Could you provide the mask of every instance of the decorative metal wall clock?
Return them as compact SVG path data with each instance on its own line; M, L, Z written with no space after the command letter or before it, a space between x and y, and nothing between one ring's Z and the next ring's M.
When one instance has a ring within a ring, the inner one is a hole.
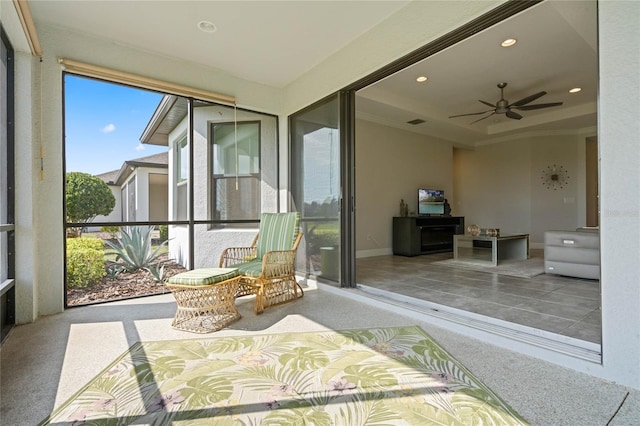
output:
M541 178L543 186L544 186L548 189L559 190L557 189L562 189L566 186L569 176L567 170L562 166L556 165L554 164L543 169Z

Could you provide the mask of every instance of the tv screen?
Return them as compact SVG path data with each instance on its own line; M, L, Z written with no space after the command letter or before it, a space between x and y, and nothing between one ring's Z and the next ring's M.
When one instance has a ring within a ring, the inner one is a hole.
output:
M418 215L444 215L445 209L444 200L445 202L444 194L444 190L422 189L418 189Z

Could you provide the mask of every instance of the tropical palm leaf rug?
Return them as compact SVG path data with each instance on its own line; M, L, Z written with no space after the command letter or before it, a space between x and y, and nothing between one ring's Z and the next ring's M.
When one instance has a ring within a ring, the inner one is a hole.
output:
M293 333L137 343L48 417L42 424L109 424L194 425L198 424L247 425L481 425L527 425L524 419L452 357L418 326L358 330Z

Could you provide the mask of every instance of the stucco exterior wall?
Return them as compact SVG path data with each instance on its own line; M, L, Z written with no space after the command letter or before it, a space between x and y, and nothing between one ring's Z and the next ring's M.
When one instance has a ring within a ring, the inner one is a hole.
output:
M637 305L640 300L640 287L638 279L640 275L640 122L640 50L637 43L640 38L640 2L602 1L599 5L599 50L600 54L599 113L601 232L601 252L602 311L603 337L602 346L603 358L602 371L597 372L608 379L640 389L640 324L640 310ZM620 103L621 98L631 101Z
M260 121L260 175L261 179L260 196L262 212L278 212L277 151L278 144L276 118L238 109L234 116L233 109L225 107L211 106L194 109L194 162L193 166L194 176L194 220L210 220L211 186L210 142L209 128L211 123L221 122L226 123L236 121ZM251 228L230 226L223 229L211 228L207 225L196 225L194 235L194 267L217 267L221 252L228 247L249 246L257 232L257 225ZM169 226L169 241L170 256L185 266L188 266L189 253L188 232L186 226ZM170 188L170 206L177 202L175 183L177 179L175 175L176 161L176 144L187 133L187 122L186 118L169 134Z

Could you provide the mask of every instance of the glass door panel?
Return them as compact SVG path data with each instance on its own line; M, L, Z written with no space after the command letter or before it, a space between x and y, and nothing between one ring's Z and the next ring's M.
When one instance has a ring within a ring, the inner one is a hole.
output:
M340 202L341 198L340 171L340 154L339 99L337 95L327 101L292 116L290 125L291 137L291 189L293 209L301 213L304 238L299 250L304 256L298 256L298 269L304 271L308 276L321 278L332 281L340 282Z
M0 28L0 342L4 340L15 321L15 254L14 197L14 138L13 115L14 111L13 102L13 51L4 33Z

